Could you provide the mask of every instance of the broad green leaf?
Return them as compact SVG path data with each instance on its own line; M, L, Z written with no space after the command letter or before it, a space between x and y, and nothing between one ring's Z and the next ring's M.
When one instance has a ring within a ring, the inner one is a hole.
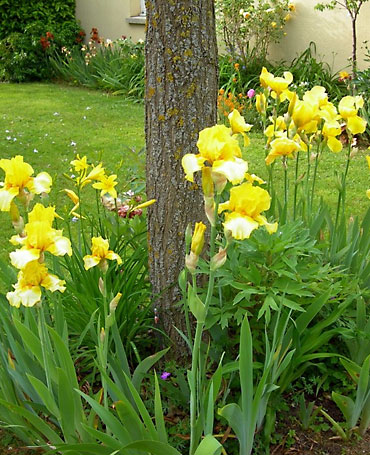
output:
M130 435L131 441L145 439L146 435L146 431L144 426L136 411L135 410L128 401L119 401L115 402L115 406L118 416L122 423L125 427Z
M161 358L167 353L170 348L165 349L160 351L144 359L136 368L132 376L132 383L138 392L140 391L141 383L145 375L152 366Z
M353 415L354 409L354 403L352 399L343 395L337 393L333 391L332 394L332 398L342 412L347 424L348 429L354 428L353 427L351 423Z
M28 374L27 373L27 377L32 385L51 414L60 420L60 412L52 394L44 383L38 379Z
M198 323L204 323L205 321L205 308L204 304L195 292L192 286L189 283L188 288L188 296L189 308L192 313L197 320Z
M81 423L79 418L76 416L75 403L75 392L64 370L60 368L57 368L58 378L58 400L60 412L60 421L65 441L68 443L72 443L76 442L76 432Z
M221 453L222 445L211 435L209 434L205 436L205 437L201 442L197 449L196 450L194 455L218 455Z
M0 404L4 406L10 410L10 411L23 417L38 431L41 438L45 439L49 442L54 445L63 443L62 439L59 436L44 420L39 417L34 413L29 411L21 406L10 403L4 400L0 399Z
M156 426L160 442L167 443L167 433L164 420L163 413L160 391L157 375L155 373L155 396L154 400L155 410L155 418Z
M115 418L111 411L105 408L101 405L95 400L79 390L76 390L89 404L112 434L123 444L129 443L131 439L126 428L122 425L120 421Z
M141 441L137 441L125 446L121 449L120 454L124 455L132 452L128 452L129 449L136 449L140 450L145 451L152 455L180 455L182 454L168 444L159 441L149 440L145 440Z

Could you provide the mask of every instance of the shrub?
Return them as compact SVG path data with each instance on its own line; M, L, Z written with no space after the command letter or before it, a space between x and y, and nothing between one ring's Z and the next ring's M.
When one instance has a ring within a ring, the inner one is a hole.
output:
M51 53L60 53L63 46L76 47L80 47L84 34L80 26L74 19L61 24L51 23L46 23L39 21L30 23L20 32L14 32L9 35L0 41L0 80L19 82L34 80L39 80L50 79L53 74L52 68L50 64L50 57Z
M265 62L269 47L272 42L278 42L284 34L284 25L291 18L291 14L294 9L294 5L287 0L259 0L257 4L252 0L239 0L235 1L225 0L218 0L216 3L217 19L217 25L227 49L234 59L240 59L246 67L250 61Z

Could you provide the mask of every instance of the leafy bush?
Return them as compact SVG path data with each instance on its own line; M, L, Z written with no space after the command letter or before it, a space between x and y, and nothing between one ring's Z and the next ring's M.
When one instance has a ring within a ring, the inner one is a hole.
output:
M283 29L286 22L291 19L291 12L295 10L294 5L287 0L259 0L257 3L252 0L218 0L216 4L217 24L227 49L233 59L240 60L246 67L250 61L257 61L261 63L265 63L270 44L273 42L278 42L282 37L284 33Z
M60 53L63 46L75 47L79 47L82 41L84 34L79 25L74 19L61 24L51 23L46 23L39 21L30 23L20 32L14 32L9 35L0 41L0 80L19 82L49 79L54 75L49 61L51 53Z
M18 32L23 34L26 27L33 23L52 24L57 24L61 26L66 22L75 22L75 12L76 4L75 0L53 0L52 2L44 0L35 0L31 2L27 2L22 0L0 0L0 8L1 12L0 21L0 40L7 38L10 34Z

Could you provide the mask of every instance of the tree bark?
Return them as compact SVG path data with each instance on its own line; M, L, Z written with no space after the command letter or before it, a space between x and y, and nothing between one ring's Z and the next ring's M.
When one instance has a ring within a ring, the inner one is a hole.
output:
M214 0L146 0L147 23L146 46L146 160L146 186L148 199L154 198L158 201L148 209L148 235L150 278L154 295L159 297L154 303L163 329L178 349L172 349L175 359L187 355L183 340L178 334L174 326L185 332L185 325L182 311L176 305L181 295L177 283L178 276L184 265L184 234L187 224L204 219L203 200L198 186L185 181L181 161L182 156L187 153L197 153L196 145L199 130L217 123L218 68L214 8Z

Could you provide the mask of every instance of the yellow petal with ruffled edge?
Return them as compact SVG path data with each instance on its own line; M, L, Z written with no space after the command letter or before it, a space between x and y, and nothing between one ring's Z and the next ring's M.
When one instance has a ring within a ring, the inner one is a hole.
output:
M250 237L253 230L257 229L259 225L257 221L250 217L241 215L235 212L229 213L231 214L226 214L225 218L224 227L225 232L230 231L233 238L238 240L242 240Z
M32 307L36 304L41 301L41 290L39 286L31 286L33 287L22 289L17 289L12 292L8 292L6 296L11 306L15 306L15 307L19 308L21 304L27 307Z
M55 207L52 206L48 207L44 207L41 203L37 203L29 214L28 217L28 223L40 221L45 221L51 226L56 216Z
M255 219L259 224L265 226L269 234L272 234L276 232L278 227L278 223L277 222L273 223L269 223L265 217L261 215L260 215L255 218Z
M366 156L366 159L370 170L370 156L368 156L370 155Z
M233 135L234 134L249 132L250 131L253 125L247 124L245 121L244 117L240 114L238 110L234 109L228 116Z
M205 157L204 159L201 155L189 154L187 154L183 156L182 161L182 166L186 175L185 176L186 180L191 181L189 182L194 182L194 179L193 174L196 172L201 170L205 161Z
M66 288L64 285L65 285L65 281L64 280L60 280L56 275L51 274L47 274L41 282L41 285L46 289L51 291L52 292L58 291L60 292L64 292Z
M55 231L55 235L53 239L53 243L48 247L45 250L56 256L63 256L66 254L71 257L72 253L71 243L68 238L61 235L61 231Z
M84 266L85 270L89 270L89 269L98 265L100 264L101 258L95 256L89 255L87 255L83 257L84 262Z
M122 262L122 260L119 255L115 253L112 251L108 251L106 255L105 256L106 259L112 260L116 260L118 264L121 264Z
M0 211L10 211L11 202L12 202L15 197L19 194L19 188L15 187L15 188L4 189L0 189Z
M360 117L356 115L356 116L349 117L347 121L347 129L354 135L363 133L365 131L367 123L365 120Z
M51 189L52 181L52 179L50 175L46 172L41 172L35 177L27 184L27 188L33 193L38 194L45 193L49 193Z
M38 260L40 256L40 250L35 248L29 249L25 247L17 250L9 254L11 262L12 265L18 269L22 269L26 267L26 265L33 261Z
M234 185L240 183L244 180L244 176L248 169L248 163L240 158L235 158L234 161L215 161L212 167L212 174L215 173L223 175L224 177Z
M327 141L327 145L330 150L335 153L337 153L341 151L343 146L342 147L342 143L336 138L332 136L329 136Z
M366 192L367 197L370 199L370 190L369 188Z

